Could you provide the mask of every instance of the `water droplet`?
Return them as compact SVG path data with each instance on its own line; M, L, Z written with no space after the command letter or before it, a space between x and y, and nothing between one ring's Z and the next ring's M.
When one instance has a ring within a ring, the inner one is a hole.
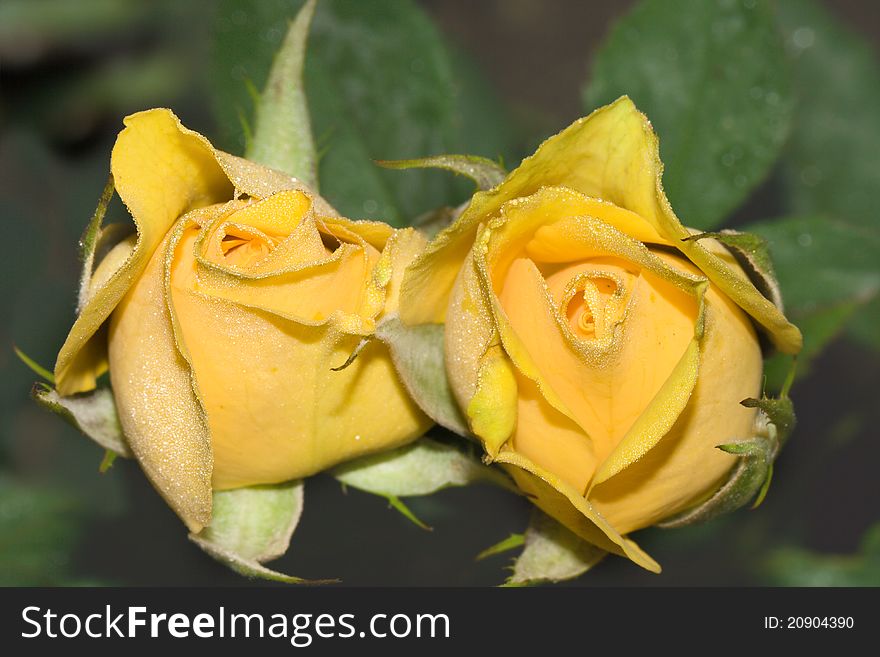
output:
M733 152L729 151L723 154L721 158L722 165L729 167L734 165L736 161L736 156Z
M735 186L740 188L745 187L748 181L745 175L740 174L734 177L734 182Z
M679 56L678 50L672 47L668 47L665 51L665 57L667 61L671 62L675 62L678 60Z
M796 49L803 50L808 48L815 44L815 33L813 29L809 27L798 27L792 34L792 43Z
M778 105L781 99L780 95L776 92L771 91L767 93L765 99L767 103L772 106Z
M754 9L756 6L756 0L744 0L743 5L746 9Z
M722 129L729 131L735 127L736 123L734 117L727 115L721 118L720 124Z
M812 243L812 236L808 233L801 233L797 238L798 244L804 247L809 247Z
M379 207L378 202L373 199L368 199L363 202L362 206L364 213L368 215L374 215L377 211Z
M763 97L765 92L763 88L759 86L755 86L750 89L749 92L750 97L754 99L759 100Z
M361 436L358 434L359 435L355 435L354 438L355 441L359 441L361 440Z

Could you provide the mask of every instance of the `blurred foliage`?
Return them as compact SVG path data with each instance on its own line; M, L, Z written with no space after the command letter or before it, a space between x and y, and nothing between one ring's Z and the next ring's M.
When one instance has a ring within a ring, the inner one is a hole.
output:
M0 478L0 586L43 585L60 585L68 582L70 565L70 545L76 540L81 529L82 511L71 497L56 490L38 487L28 487L13 482L5 477Z
M821 586L844 587L866 586L875 587L880 586L880 524L872 527L866 532L859 552L852 555L825 555L794 547L783 548L775 551L766 561L763 568L769 583L780 586Z
M467 150L494 158L510 153L500 103L494 101L470 66L452 58L435 26L412 3L402 0L380 0L368 3L326 0L317 7L306 60L306 90L321 159L319 169L322 193L346 216L380 218L399 226L438 206L466 200L469 186L456 186L452 176L420 171L398 173L381 170L372 161L378 159L400 159ZM298 0L229 1L220 2L216 15L212 84L214 106L227 147L241 153L253 108L254 96L264 85L273 56L285 32L286 22L303 3ZM462 81L467 85L466 103L458 76L468 70ZM491 123L493 130L478 129Z
M789 317L800 327L804 335L804 351L798 356L800 377L807 374L810 361L841 333L848 322L880 293L880 268L877 263L880 252L880 232L823 217L800 217L779 219L750 225L747 229L762 235L768 242ZM767 366L769 389L778 389L791 361L786 357L777 357Z
M824 214L880 233L880 213L877 209L876 194L880 186L880 67L875 49L864 39L855 34L815 0L792 0L777 4L780 23L785 33L793 70L798 105L795 128L782 164L782 170L792 211L801 214ZM880 299L876 299L856 315L850 325L851 333L864 342L880 350ZM855 240L852 245L855 251L864 247Z
M596 57L589 84L584 91L584 106L588 112L626 93L651 120L659 136L664 169L664 185L674 209L686 225L706 230L717 227L761 183L777 158L789 130L791 107L790 79L783 43L766 3L749 0L714 1L698 0L646 0L616 24Z

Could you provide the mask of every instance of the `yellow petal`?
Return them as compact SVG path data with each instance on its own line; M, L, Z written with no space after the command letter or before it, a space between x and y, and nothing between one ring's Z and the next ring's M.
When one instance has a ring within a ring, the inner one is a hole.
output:
M473 251L467 255L461 268L450 302L450 309L444 329L445 359L447 376L453 393L460 407L466 410L477 389L480 359L497 337L490 305L482 290L478 273L475 268Z
M629 463L641 449L649 450L684 407L696 377L698 353L694 345L701 335L699 300L706 281L670 265L633 239L595 217L570 217L556 212L555 191L546 190L504 206L501 216L482 232L473 251L485 294L492 300L496 325L506 349L519 371L536 382L549 403L581 426L600 461L608 457L648 408L657 410L643 417L640 438L627 439L616 458L625 453L630 455L609 466L609 471ZM604 335L584 340L572 332L560 306L560 287L581 270L616 277L625 288L625 307L615 328L610 323ZM652 368L644 367L645 353L652 353ZM655 440L647 440L648 417ZM559 267L560 260L571 260L578 264ZM592 208L600 218L603 205ZM682 374L669 382L671 373ZM552 296L548 284L558 289Z
M467 407L467 413L473 433L481 439L489 457L495 457L501 447L513 433L517 418L517 388L515 370L500 345L494 345L487 350L479 361L476 391Z
M508 465L508 470L521 490L540 508L586 541L604 550L625 556L642 567L653 572L660 572L660 566L633 541L621 535L580 493L553 474L536 465L528 459L511 451L501 450L495 461Z
M546 186L568 187L585 195L608 201L641 217L658 240L674 244L704 272L708 278L765 328L776 346L787 353L799 352L802 340L799 332L776 307L724 260L715 256L697 242L682 242L689 234L675 215L662 189L658 141L649 122L626 96L609 105L598 109L546 141L495 189L476 194L460 218L436 238L408 271L403 290L403 322L411 324L443 321L456 273L475 238L478 226L497 213L506 201L528 195Z
M387 349L378 342L370 343L349 366L340 372L330 369L343 363L359 343L360 337L341 333L333 323L303 324L242 303L203 294L198 274L200 266L195 257L199 236L194 228L183 235L172 264L170 292L175 313L208 418L214 450L214 486L219 489L278 482L308 476L345 460L405 444L424 432L429 422L406 394L395 373ZM273 303L287 303L273 298L287 296L287 287L266 285L262 292ZM254 282L250 281L237 291L245 302ZM353 282L362 285L362 275Z
M158 109L131 115L125 119L126 128L119 134L111 159L111 167L117 191L133 216L138 236L134 250L100 289L96 289L78 317L58 355L55 372L59 393L67 395L94 387L94 377L99 368L99 356L103 349L87 345L132 285L146 268L151 257L176 219L188 210L232 197L232 186L217 163L210 145L202 136L184 128L169 110Z
M380 258L380 252L343 226L337 226L313 215L299 192L288 191L228 212L221 212L204 229L195 243L198 265L193 273L192 290L206 296L223 299L310 325L322 323L338 313L370 319L378 312L377 301L384 305L384 288L380 299L374 298L371 282L372 271ZM358 242L337 243L331 232L335 230ZM335 251L323 246L322 234L333 238Z
M742 399L759 396L762 377L762 355L751 322L740 309L713 286L706 292L706 326L700 356L700 374L687 407L667 434L652 450L615 476L592 488L589 497L594 506L624 534L656 523L698 503L717 487L735 463L736 458L717 449L715 445L749 439L756 412L738 404Z
M595 471L598 461L593 443L578 424L552 406L541 392L535 382L518 373L517 378L518 400L515 431L505 448L519 454L550 472L576 490L585 492Z
M387 240L380 262L374 275L377 284L385 289L385 304L382 312L385 316L399 311L400 291L406 267L424 250L427 240L421 233L412 228L395 231L393 236Z
M119 304L111 319L109 334L109 353L112 383L121 425L129 445L154 486L194 533L210 522L212 498L211 480L212 468L211 441L203 411L193 389L190 368L177 347L165 295L164 270L166 241L155 253L143 274Z

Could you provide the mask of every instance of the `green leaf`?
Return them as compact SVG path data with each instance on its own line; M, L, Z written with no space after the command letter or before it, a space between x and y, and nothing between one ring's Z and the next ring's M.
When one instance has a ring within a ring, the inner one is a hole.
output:
M750 225L747 229L762 236L767 240L777 276L788 311L793 315L825 306L832 306L848 299L870 299L880 291L880 269L877 258L880 248L880 232L822 216L784 218Z
M525 548L516 560L513 569L513 573L506 582L506 586L519 586L536 584L542 582L555 582L576 578L591 568L605 556L606 552L586 542L549 516L535 508L524 539Z
M880 333L877 329L880 324L880 294L868 302L854 314L852 320L847 324L848 334L862 343L871 347L875 350L880 350Z
M779 22L784 31L791 60L797 100L795 127L781 167L789 201L794 211L802 214L823 213L875 231L880 230L880 217L876 210L876 194L880 184L880 70L875 49L867 40L848 28L820 3L810 0L792 0L777 5ZM880 298L874 298L855 314L849 324L851 334L864 343L880 351ZM865 245L854 252L877 259L879 254Z
M484 191L491 189L501 183L507 175L507 171L495 162L483 157L471 155L459 155L449 154L412 159L400 160L377 160L376 164L384 168L401 170L427 168L437 168L446 170L469 178L476 184L478 189Z
M854 317L864 313L865 300L845 300L837 304L819 307L811 311L795 313L794 320L804 336L804 348L797 356L798 366L797 376L801 379L809 374L813 360L820 354L822 350L840 336ZM778 353L773 355L765 361L764 371L767 389L776 390L780 388L791 365L791 356ZM876 323L873 328L876 332Z
M215 491L213 497L213 513L210 525L196 535L191 534L190 539L201 547L205 552L234 570L246 576L293 583L323 583L329 580L312 581L279 573L261 565L284 554L288 548L291 537L299 521L303 506L303 485L299 480L271 486L257 486L224 491Z
M802 331L804 338L804 350L799 356L799 372L801 376L809 370L810 361L844 330L845 326L863 312L863 308L876 301L880 292L880 269L877 264L880 253L880 231L821 216L783 218L751 225L747 229L764 237L768 244L788 316ZM772 386L779 382L780 365L785 359L769 363L768 377ZM877 332L874 324L875 341Z
M125 457L131 457L132 453L126 442L118 417L112 392L109 388L99 387L92 391L65 397L60 396L54 388L38 383L32 388L32 396L40 405L59 415L103 448Z
M460 89L471 81L456 81L450 57L437 30L421 10L408 0L378 0L370 3L325 0L317 6L306 64L306 91L320 156L319 166L322 194L344 215L355 218L372 215L399 226L433 207L459 204L468 194L457 182L430 172L414 172L404 175L378 169L372 160L409 158L463 150L495 157L507 153L507 135L502 131L472 132L475 125L483 125L489 120L475 112L492 106L492 102L461 97ZM287 21L302 5L298 0L222 0L216 9L212 84L214 108L229 149L239 151L244 145L239 115L250 116L252 105L245 80L262 86ZM464 143L462 136L480 134L480 142ZM493 116L494 123L503 124L503 117Z
M865 533L860 550L854 555L834 555L822 554L795 547L788 547L776 550L765 562L761 569L771 585L784 586L808 586L839 587L880 586L880 524L875 524Z
M276 55L264 90L258 103L253 134L246 155L248 159L281 171L301 180L312 189L318 190L317 162L302 74L309 29L317 0L310 0L305 3L288 29L284 42Z
M467 423L453 396L446 374L444 355L444 325L427 324L410 327L403 325L395 315L381 322L376 329L376 337L388 345L397 372L410 395L428 416L442 426L460 435L468 435Z
M428 495L448 487L461 486L480 481L489 481L503 485L507 480L498 470L482 463L477 457L449 444L424 437L415 442L393 450L361 458L344 464L332 470L333 476L346 485L385 497L402 497Z
M793 211L802 214L825 213L856 225L880 227L876 198L880 183L880 73L876 51L868 41L847 28L821 3L810 0L789 0L777 4L778 19L784 31L792 66L797 103L794 128L786 155L781 163Z
M651 120L660 138L661 155L665 165L664 185L673 207L686 225L706 230L718 226L765 177L777 158L789 130L791 111L791 87L783 43L766 2L759 0L736 0L708 2L704 0L645 0L615 26L596 57L590 82L583 94L588 112L626 93Z

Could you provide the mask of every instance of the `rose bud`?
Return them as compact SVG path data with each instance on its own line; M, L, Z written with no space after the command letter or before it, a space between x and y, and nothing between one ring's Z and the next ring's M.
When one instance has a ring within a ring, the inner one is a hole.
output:
M116 190L134 219L137 233L115 245L95 268L79 315L58 356L54 373L61 396L94 389L97 377L109 369L117 411L127 442L151 481L194 533L211 521L212 491L298 479L358 456L396 447L420 436L430 423L405 393L384 345L371 337L378 319L396 311L403 268L423 246L423 238L412 229L396 230L381 222L342 219L318 194L284 174L214 149L204 137L183 127L170 110L156 109L129 116L112 152L111 169Z
M688 510L710 498L729 478L738 458L715 447L755 435L758 409L739 404L761 393L763 360L756 327L781 351L792 354L801 348L801 334L755 286L724 245L710 238L698 239L678 221L663 192L657 140L649 121L624 97L550 138L494 189L477 193L454 224L441 232L406 272L401 299L401 319L407 326L445 322L445 357L449 384L473 434L483 443L486 461L502 464L531 501L580 537L606 551L623 555L653 571L660 567L626 535Z

